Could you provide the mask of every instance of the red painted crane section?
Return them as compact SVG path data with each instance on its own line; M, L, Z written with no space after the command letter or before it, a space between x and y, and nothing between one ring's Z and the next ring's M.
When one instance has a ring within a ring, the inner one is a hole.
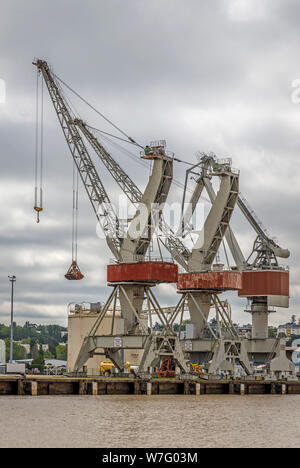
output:
M238 295L242 297L265 296L271 295L280 296L289 296L289 271L264 270L266 271L247 271L243 272L243 287L239 290Z
M242 277L241 273L237 272L225 271L220 272L209 272L195 273L179 274L177 286L178 290L238 290L242 288Z
M178 275L178 266L173 263L149 261L149 262L132 263L111 265L107 265L107 281L111 283L114 282L153 282L176 283Z

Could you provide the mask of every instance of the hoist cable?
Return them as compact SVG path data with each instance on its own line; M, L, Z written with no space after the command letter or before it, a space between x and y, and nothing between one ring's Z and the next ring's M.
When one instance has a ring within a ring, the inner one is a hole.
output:
M73 168L73 175L72 198L72 262L75 260L74 247L75 227L75 163L73 160L72 170Z
M43 80L41 80L41 87L39 79L40 74L37 70L36 91L36 114L35 137L35 177L34 200L34 209L37 214L37 223L39 223L39 214L43 209L43 157L44 135L44 131L43 127L44 125L43 116L44 112L43 91Z
M122 152L128 157L135 161L135 163L136 163L148 169L149 165L146 161L140 159L138 156L124 148L116 142L112 140L106 136L102 135L103 140L104 140ZM180 182L175 179L173 179L173 184L178 187L180 188L184 188L184 184ZM187 187L186 190L191 193L193 193L193 190Z
M78 196L79 178L79 173L80 172L76 171L76 207L75 226L75 257L77 263L78 244Z
M38 150L39 148L38 143L39 137L38 139L39 121L39 72L37 69L36 90L36 115L35 136L35 168L34 166L35 174L35 186L34 203L35 208L37 205L38 175Z
M144 147L135 142L134 143L130 141L124 139L110 133L104 131L92 126L85 124L88 128L94 131L101 133L101 135L106 135L124 142L128 144L132 144L141 148L142 149L144 149ZM173 157L174 161L188 165L193 166L194 166L194 163L192 163Z
M42 208L43 204L43 167L44 137L44 130L43 126L44 122L44 115L43 117L44 111L44 100L43 89L44 91L43 84L43 80L41 80L41 114L40 143L40 208Z
M83 102L87 105L112 126L130 141L133 143L136 143L133 139L122 130L115 124L102 113L92 105L78 93L54 73L53 74L57 80L58 80L68 89L74 94Z
M92 130L96 131L104 135L106 135L114 138L124 142L128 144L129 144L140 147L140 148L144 149L144 147L135 142L134 143L128 140L117 136L99 129L86 124L86 126Z
M91 104L77 92L72 88L65 82L54 73L53 74L56 79L61 83L75 95L83 102L87 105L105 120L124 136L126 137L126 140L109 133L88 125L88 127L99 132L120 140L134 145L143 149L145 147L136 142L133 138L128 135L102 113ZM174 158L175 161L181 163L192 166L194 166L194 163L190 163L179 159L178 158Z
M73 163L73 195L72 218L72 261L73 261L77 262L78 244L77 240L78 238L78 194L79 176L74 160Z

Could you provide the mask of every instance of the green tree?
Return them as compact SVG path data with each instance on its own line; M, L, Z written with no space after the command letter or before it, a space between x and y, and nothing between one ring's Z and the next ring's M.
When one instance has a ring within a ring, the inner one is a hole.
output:
M31 358L35 360L38 357L39 349L37 341L35 338L32 338L30 342L30 350Z
M45 364L44 359L44 353L41 345L40 345L37 357L32 361L31 366L33 368L38 368L40 371L41 373L44 369Z
M57 359L66 361L67 359L67 346L65 345L58 345L56 348L56 357Z
M52 359L56 357L48 350L44 352L44 358L47 359Z
M277 329L274 327L270 326L269 328L268 326L268 337L271 338L276 338L277 334Z
M293 342L298 339L300 339L300 335L291 335L291 336L287 342L286 341L286 346L292 346Z
M20 360L25 359L26 355L26 351L25 348L18 343L13 342L13 360ZM6 349L6 358L7 362L9 361L10 353L10 338L7 338L3 341L5 341Z

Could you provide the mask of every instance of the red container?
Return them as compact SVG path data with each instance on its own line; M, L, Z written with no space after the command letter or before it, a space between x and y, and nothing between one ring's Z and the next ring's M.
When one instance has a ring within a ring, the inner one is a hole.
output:
M193 273L179 274L178 278L177 289L182 290L238 290L242 288L242 275L238 272L225 271L219 272L211 272Z
M239 291L238 295L242 297L265 296L271 295L276 296L289 296L289 272L285 271L267 270L265 271L249 271L243 272L243 288Z
M153 262L145 262L124 264L108 265L107 268L107 282L132 282L139 281L137 282L173 283L177 282L178 274L178 266L172 263L164 262Z

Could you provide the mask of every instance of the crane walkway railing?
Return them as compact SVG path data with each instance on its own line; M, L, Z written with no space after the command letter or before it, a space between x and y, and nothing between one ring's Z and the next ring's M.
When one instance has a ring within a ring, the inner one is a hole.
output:
M126 263L131 264L129 263L154 262L173 263L174 265L174 259L171 257L155 257L149 256L145 257L143 256L135 255L132 260L124 262L120 262L114 258L110 258L109 260L109 264L119 264Z

